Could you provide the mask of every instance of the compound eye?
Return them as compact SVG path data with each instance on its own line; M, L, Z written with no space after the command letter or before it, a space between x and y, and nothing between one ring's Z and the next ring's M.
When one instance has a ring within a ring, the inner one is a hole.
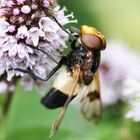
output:
M105 46L102 41L98 36L91 34L83 34L81 37L81 41L84 46L91 50L95 51L99 51L105 49Z

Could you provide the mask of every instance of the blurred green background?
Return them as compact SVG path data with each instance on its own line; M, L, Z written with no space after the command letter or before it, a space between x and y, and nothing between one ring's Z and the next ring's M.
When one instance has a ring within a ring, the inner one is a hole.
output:
M108 39L110 38L122 40L128 43L130 47L131 47L139 51L140 38L140 1L138 0L60 0L61 5L67 7L69 11L73 11L75 16L78 20L78 27L84 24L94 26L100 30L106 37ZM88 122L83 118L78 109L76 109L74 105L70 105L60 129L56 135L50 139L55 140L104 140L140 140L140 123L135 123L130 120L125 120L124 118L125 108L123 103L119 102L118 104L105 108L103 112L103 116L102 120L100 124L96 125L91 122ZM50 111L45 109L40 103L41 96L35 91L29 93L25 92L23 88L18 85L15 93L13 99L9 112L6 118L2 122L2 118L0 118L0 140L47 140L53 123L55 119L58 114L59 110ZM4 95L0 95L1 100Z
M138 0L82 0L84 1L79 0L73 1L75 0L59 0L65 5L66 5L69 10L74 12L75 18L77 18L78 19L79 27L85 24L97 27L106 37L107 38L113 38L125 41L132 47L140 50L139 43L140 45L140 38L139 40L140 34L140 27L139 29L140 21L140 1Z

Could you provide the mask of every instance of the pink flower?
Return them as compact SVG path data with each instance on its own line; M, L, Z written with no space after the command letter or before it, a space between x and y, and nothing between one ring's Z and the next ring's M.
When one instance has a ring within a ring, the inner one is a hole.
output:
M6 18L6 22L4 19L0 19L0 77L7 73L7 80L11 80L15 76L20 76L24 79L28 79L30 76L24 73L14 70L15 68L28 69L32 70L35 73L43 78L45 78L56 65L56 63L52 61L49 57L45 55L41 52L37 50L31 47L36 47L52 55L58 62L61 58L61 51L68 46L66 46L66 42L69 37L53 19L54 16L61 17L60 24L64 25L72 22L67 18L72 17L73 19L73 15L67 16L63 15L65 10L61 10L60 7L56 9L56 0L44 0L40 1L36 0L28 0L30 1L22 0L4 0L8 3L0 7L0 11L2 11L2 15ZM31 82L30 87L34 88L34 84L39 85L45 85L44 82L37 82L32 79L26 81ZM61 14L63 16L60 16L60 12ZM14 69L10 71L9 69Z
M76 21L74 18L73 12L70 14L66 16L64 14L65 11L67 11L66 7L62 8L64 9L60 9L60 6L58 6L55 8L55 12L54 15L57 20L63 25L70 23L77 23L77 19ZM72 18L72 20L69 20L69 18Z
M19 3L17 4L25 4L23 3L27 0L15 0Z
M19 15L20 14L20 10L18 8L14 8L16 9L13 9L13 14L15 15Z
M10 25L8 28L8 31L12 33L13 32L17 29L16 28L14 25Z
M29 14L31 11L31 9L29 5L25 5L21 7L21 12L25 14Z
M46 8L48 8L50 4L48 0L43 0L43 6Z
M137 53L132 50L128 48L128 46L120 41L109 40L108 43L107 49L102 53L102 59L100 67L100 71L101 87L101 94L102 100L104 105L110 105L114 104L119 100L124 100L124 98L122 95L125 87L123 83L128 77L132 77L138 79L140 79L139 71L140 71L140 63L140 59Z
M6 5L8 6L6 7L13 7L15 5L13 1L12 0L8 0L10 1L7 1Z

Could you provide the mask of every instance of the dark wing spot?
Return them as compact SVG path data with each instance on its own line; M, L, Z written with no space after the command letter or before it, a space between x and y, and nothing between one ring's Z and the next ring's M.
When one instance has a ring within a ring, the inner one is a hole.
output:
M99 92L95 90L94 92L89 92L87 96L89 98L90 102L96 99L99 99L100 97L100 96Z

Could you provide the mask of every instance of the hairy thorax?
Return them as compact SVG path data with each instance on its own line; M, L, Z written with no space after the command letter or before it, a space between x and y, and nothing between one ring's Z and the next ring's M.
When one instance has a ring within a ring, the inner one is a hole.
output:
M80 48L78 48L70 53L69 57L70 63L69 68L72 74L73 72L73 68L74 70L75 66L79 66L80 68L80 73L79 82L84 84L85 85L89 85L93 79L94 73L92 72L92 68L94 65L93 52L88 50L84 47L83 46Z

